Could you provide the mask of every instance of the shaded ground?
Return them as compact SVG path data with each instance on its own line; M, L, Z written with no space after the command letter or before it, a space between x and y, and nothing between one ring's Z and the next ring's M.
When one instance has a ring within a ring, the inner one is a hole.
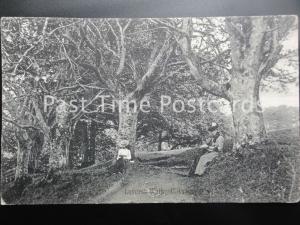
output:
M180 150L174 156L163 158L155 153L155 160L150 161L136 162L129 171L127 175L113 173L94 167L89 168L79 171L68 171L57 174L56 178L50 183L41 183L41 177L33 178L33 182L25 188L20 199L11 201L12 204L52 204L75 203L129 203L180 202L277 202L296 201L300 199L300 167L300 147L299 130L292 130L272 132L271 137L275 140L260 146L256 150L244 149L241 154L223 155L212 162L205 174L201 177L192 178L185 176L196 154L199 154L199 149L193 149L188 151ZM296 178L292 184L292 178ZM144 155L144 159L148 156Z
M174 173L172 169L168 168L158 167L149 165L145 165L137 164L130 169L126 182L121 189L107 197L104 201L97 203L136 203L177 202L194 202L194 190L190 189L189 188L192 178L185 177Z
M33 179L33 182L26 187L23 192L21 198L15 200L13 195L11 197L9 192L5 192L2 196L6 203L11 204L74 204L74 203L78 204L87 203L89 199L99 195L103 193L122 178L122 174L112 174L105 171L92 168L91 170L79 171L70 171L62 173L56 174L52 182L48 183L42 182L43 176L40 176Z
M182 175L187 173L188 168L191 164L192 160L199 150L195 149L188 151L182 150L177 152L174 156L167 158L160 158L166 153L150 153L152 159L151 165L145 160L143 164L137 165L130 171L127 182L119 191L111 194L103 201L97 202L112 203L129 203L133 202L137 203L164 202L291 202L299 201L300 188L299 177L300 142L299 135L299 130L291 129L282 131L269 133L271 139L265 143L260 145L253 149L247 147L236 153L232 153L224 154L212 161L204 175L200 177L191 178ZM144 154L142 158L147 158L147 154ZM296 178L293 183L293 178Z

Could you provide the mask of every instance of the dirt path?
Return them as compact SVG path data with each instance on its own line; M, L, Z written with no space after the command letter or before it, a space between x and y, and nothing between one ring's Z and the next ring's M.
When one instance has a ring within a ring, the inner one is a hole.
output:
M127 177L126 182L121 189L114 193L106 197L103 201L98 203L145 203L168 202L194 202L192 191L188 188L192 178L181 176L171 171L171 169L151 166L139 165L135 165L130 170Z

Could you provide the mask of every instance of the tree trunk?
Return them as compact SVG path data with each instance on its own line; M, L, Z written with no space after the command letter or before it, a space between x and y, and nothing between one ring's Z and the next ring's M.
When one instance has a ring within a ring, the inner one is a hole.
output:
M68 168L69 158L70 137L67 127L66 129L59 127L52 131L50 137L49 135L45 135L45 146L47 146L50 155L49 160L49 167L55 169L57 169Z
M72 137L72 128L68 120L68 108L67 104L64 103L66 102L61 102L56 108L56 115L55 120L57 125L54 129L55 133L51 133L53 134L51 138L52 145L52 151L50 151L50 157L49 162L50 166L54 169L60 169L69 168L69 161L70 154L69 156L70 141Z
M260 84L263 74L261 69L262 67L262 62L266 59L263 51L265 30L268 28L264 18L258 17L240 19L240 18L226 18L226 28L230 36L230 41L232 68L232 79L230 82L230 89L231 95L230 102L232 110L235 133L235 146L241 144L248 135L252 135L254 141L260 142L266 135L263 116L260 104L259 93Z
M81 137L81 151L83 155L83 161L82 166L85 167L92 165L95 161L95 139L96 137L95 122L89 121L81 121L81 132L82 130Z
M161 151L162 147L162 135L163 131L160 131L158 137L158 151Z
M52 169L60 168L60 166L59 162L61 159L61 150L59 146L59 140L57 140L57 138L56 129L54 129L50 132L49 130L49 133L45 134L45 136L44 148L46 152L49 152L49 168L54 168Z
M137 122L138 110L130 104L129 105L125 104L120 105L121 109L119 112L119 124L117 142L117 149L121 148L120 143L123 140L127 140L129 143L132 158L134 159L135 157L135 148L136 136Z
M232 112L235 136L235 142L236 146L240 145L244 141L248 140L249 135L251 135L254 142L259 142L265 138L266 132L265 128L263 115L262 110L260 105L259 92L259 85L250 77L249 79L239 76L241 77L235 78L231 81L232 85L231 91L232 95L232 98L230 102Z
M17 179L28 175L28 168L29 162L30 152L32 148L32 141L30 138L30 136L27 131L23 130L20 129L17 133L18 146L17 159L17 164L15 176L15 180Z
M89 145L90 143L89 150L89 159L90 165L93 165L95 162L96 145L97 128L97 123L95 121L91 121L90 132L90 141Z
M41 153L43 148L44 136L45 135L41 132L36 132L32 140L32 148L30 152L30 156L28 169L29 173L35 173L39 166L39 162Z

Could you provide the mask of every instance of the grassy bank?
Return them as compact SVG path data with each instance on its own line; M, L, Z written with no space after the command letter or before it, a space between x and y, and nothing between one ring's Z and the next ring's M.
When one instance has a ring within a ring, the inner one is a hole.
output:
M76 204L86 203L90 199L103 193L111 187L116 182L122 178L122 174L111 173L107 171L91 169L92 170L78 171L70 171L55 174L51 182L44 182L42 175L32 179L34 180L23 190L20 198L16 198L14 195L14 191L8 187L6 191L2 197L10 204L71 204L78 203Z
M200 201L217 202L293 202L299 200L299 169L300 164L299 161L300 143L298 133L295 129L269 133L270 140L254 149L245 148L239 153L221 157L212 162L203 176L195 178L192 185L194 190L199 190L195 194L196 199Z
M269 133L269 141L256 147L255 149L245 148L239 152L232 154L230 153L231 145L226 145L225 154L221 155L211 162L207 169L205 174L201 177L191 178L187 177L186 188L193 190L194 199L198 202L285 202L299 200L300 186L299 175L300 155L300 148L299 131L294 129ZM24 185L20 185L20 194L13 191L9 187L5 187L3 197L8 203L15 204L53 204L76 203L85 203L94 197L98 197L105 192L122 179L123 175L119 174L111 173L111 169L101 169L94 166L81 170L67 171L54 174L54 177L49 181L45 182L42 176L37 175ZM146 162L136 163L139 167L139 171L144 171L143 175L139 175L133 167L131 172L133 177L138 177L142 183L148 179L145 174L151 175L154 172L165 172L167 167L181 166L187 168L189 167L200 150L196 148L165 159L152 160L151 165ZM176 183L176 179L170 182ZM174 179L177 177L172 175Z

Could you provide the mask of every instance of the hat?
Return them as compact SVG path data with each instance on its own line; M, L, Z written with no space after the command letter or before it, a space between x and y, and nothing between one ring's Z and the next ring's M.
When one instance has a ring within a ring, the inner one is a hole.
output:
M129 145L129 141L127 140L121 140L120 143L120 147L127 147L125 146Z
M217 129L218 128L218 124L214 122L213 121L208 129L208 131L213 131Z

